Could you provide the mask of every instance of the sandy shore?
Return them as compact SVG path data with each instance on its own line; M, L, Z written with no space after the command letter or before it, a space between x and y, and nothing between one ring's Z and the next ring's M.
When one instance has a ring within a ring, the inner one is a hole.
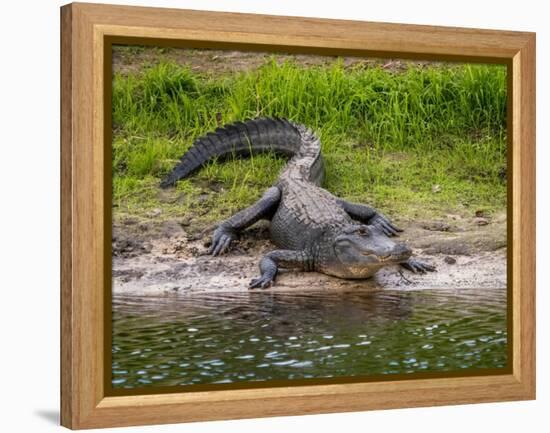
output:
M211 291L247 291L248 281L258 275L258 263L263 254L275 248L269 239L268 222L260 222L245 232L227 255L219 257L205 255L210 236L209 230L199 233L190 233L189 228L177 221L138 221L130 219L115 221L113 229L113 294L171 296L185 293ZM450 214L444 220L413 222L396 221L405 229L400 239L413 247L416 256L436 265L437 272L421 275L414 274L398 267L389 267L381 270L370 280L344 280L317 273L291 272L280 272L275 285L267 290L299 290L398 289L407 290L430 289L497 288L506 286L506 224L505 215L499 215L492 218L463 218Z

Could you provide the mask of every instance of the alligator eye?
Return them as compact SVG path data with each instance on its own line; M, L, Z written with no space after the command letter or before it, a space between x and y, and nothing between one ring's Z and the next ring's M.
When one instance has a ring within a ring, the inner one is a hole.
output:
M362 226L358 229L358 234L364 236L368 235L369 233L368 229L366 227Z

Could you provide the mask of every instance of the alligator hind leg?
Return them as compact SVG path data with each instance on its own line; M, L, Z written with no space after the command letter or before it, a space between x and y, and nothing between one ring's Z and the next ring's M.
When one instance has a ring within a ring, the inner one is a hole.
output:
M378 211L371 207L366 205L353 203L340 199L337 201L351 218L369 225L379 225L380 227L387 236L397 236L399 232L404 231L397 227L386 217Z
M277 274L279 268L292 269L305 271L309 271L313 270L313 262L311 256L306 251L284 250L276 250L269 253L262 258L260 265L261 276L252 280L249 285L249 289L258 288L267 288L273 283Z
M213 234L212 243L207 253L216 256L227 251L232 241L237 238L238 232L248 227L263 218L269 218L276 209L280 201L281 193L277 187L270 187L264 194L255 204L237 213L228 219L219 224Z

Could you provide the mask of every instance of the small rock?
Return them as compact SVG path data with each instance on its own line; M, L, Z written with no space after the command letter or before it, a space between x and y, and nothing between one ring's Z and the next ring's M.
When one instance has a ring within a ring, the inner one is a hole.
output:
M487 218L481 217L475 217L473 220L476 225L480 226L484 226L489 224L489 220Z
M450 226L448 223L441 221L430 221L422 223L421 227L427 230L434 231L439 231L446 232L450 230Z
M485 211L483 210L476 210L475 213L475 217L479 217L480 218L485 217Z
M432 193L437 193L441 191L441 186L438 184L434 184L436 185L433 185L431 189L432 191Z
M450 256L446 256L444 259L444 261L448 264L454 264L456 263L456 259Z
M162 214L162 210L160 208L156 208L145 214L149 217L154 218L159 216Z
M209 195L204 193L202 194L200 194L197 199L198 203L206 203L204 202L208 201Z

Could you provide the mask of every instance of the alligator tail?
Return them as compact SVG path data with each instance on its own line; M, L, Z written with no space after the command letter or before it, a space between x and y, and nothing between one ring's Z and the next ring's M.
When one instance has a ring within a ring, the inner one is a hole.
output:
M214 158L223 159L233 156L247 156L258 153L271 152L288 156L300 156L307 145L303 140L303 134L308 132L311 137L311 132L301 125L295 124L285 119L275 118L258 118L230 124L197 139L190 148L182 157L174 169L162 180L160 187L165 188L172 186L179 180L184 178ZM320 150L317 143L317 152L320 160Z

